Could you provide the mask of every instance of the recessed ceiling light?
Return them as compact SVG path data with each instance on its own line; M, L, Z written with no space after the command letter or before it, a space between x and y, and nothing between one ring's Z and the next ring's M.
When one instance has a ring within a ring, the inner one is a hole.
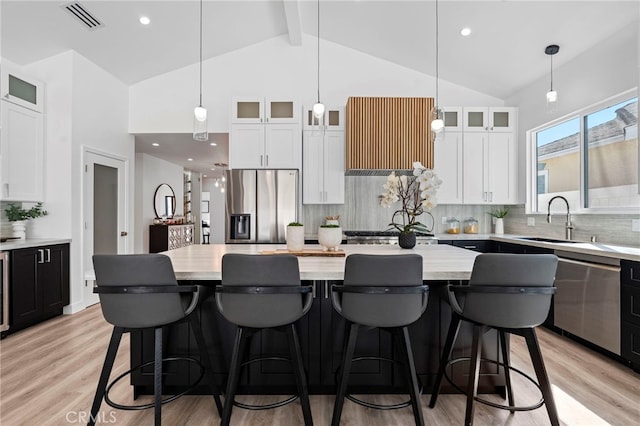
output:
M152 146L157 147L159 146L159 143L152 143Z
M209 169L213 171L216 169L214 168Z
M139 18L139 22L143 25L149 25L150 23L150 18L146 17L147 16L143 16Z
M186 159L189 161L193 161L193 159L191 158Z
M208 176L205 174L202 176L205 178Z
M471 33L471 29L468 27L464 27L466 28L462 28L460 32L461 35L467 37L465 36L469 36Z
M211 141L210 146L217 146L217 143L213 142L212 143Z

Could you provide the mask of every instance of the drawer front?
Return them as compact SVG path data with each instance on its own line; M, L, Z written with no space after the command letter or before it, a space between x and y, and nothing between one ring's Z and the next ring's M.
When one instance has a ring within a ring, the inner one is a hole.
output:
M640 286L637 287L633 286L623 285L621 288L621 313L622 321L640 326Z
M475 251L485 253L491 251L491 241L481 240L453 240L452 242L454 246L455 246Z
M640 326L622 321L621 328L621 354L624 359L634 364L634 368L640 369Z
M621 283L624 285L636 286L640 287L640 263L623 260L621 260Z

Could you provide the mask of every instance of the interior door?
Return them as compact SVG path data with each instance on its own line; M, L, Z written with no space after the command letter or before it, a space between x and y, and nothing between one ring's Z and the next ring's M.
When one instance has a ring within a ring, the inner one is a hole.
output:
M117 254L126 252L128 234L127 229L125 209L125 160L90 151L85 151L84 174L84 223L83 266L85 271L93 269L92 254ZM85 307L99 302L98 296L94 293L90 283L85 282L83 298Z

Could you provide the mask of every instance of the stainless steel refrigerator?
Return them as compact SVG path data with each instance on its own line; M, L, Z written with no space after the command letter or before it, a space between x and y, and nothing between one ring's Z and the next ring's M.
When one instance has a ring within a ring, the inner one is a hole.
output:
M227 183L226 212L226 229L225 242L230 243L285 243L285 234L287 225L291 222L297 221L298 213L298 170L228 170L226 174Z

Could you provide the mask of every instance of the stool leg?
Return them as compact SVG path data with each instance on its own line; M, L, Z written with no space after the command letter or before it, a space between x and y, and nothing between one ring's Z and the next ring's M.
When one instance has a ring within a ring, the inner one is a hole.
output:
M453 347L458 334L461 320L459 316L454 313L451 320L441 358L438 371L432 392L431 398L429 404L430 408L434 408L439 394L439 392L446 368L448 362L450 358Z
M91 426L95 425L95 421L104 396L109 377L115 360L124 329L120 327L114 327L103 365L92 406L88 425Z
M287 329L287 335L289 342L290 353L294 370L294 375L302 408L305 426L313 426L313 422L310 407L308 390L305 373L303 365L299 341L296 329L295 324L291 324Z
M526 341L539 384L541 388L544 401L551 423L554 426L559 426L558 414L550 384L535 331L535 329L531 328L522 330Z
M206 343L196 315L193 312L190 316L190 324L200 352L200 357L205 369L205 374L208 378L216 406L219 416L222 416L223 407L220 398L220 390L215 383L214 376L214 372L208 352L206 348Z
M421 405L421 399L420 397L414 360L408 329L407 327L402 327L402 329L396 329L394 332L397 338L402 355L404 359L405 368L405 372L409 386L409 391L415 423L417 425L422 426L425 424Z
M156 327L155 331L154 368L154 422L155 426L161 426L161 409L162 405L161 401L162 389L162 327Z
M359 327L360 325L346 321L349 329L349 336L344 350L342 366L342 373L336 394L332 419L332 426L339 426L340 422L341 414L344 402L348 380L348 378L351 368L353 356L355 349Z
M509 351L507 347L506 340L505 332L501 329L499 332L500 343L502 354L503 361L504 365L505 382L507 394L507 398L509 406L511 407L515 406L514 401L510 373L510 360ZM510 410L511 413L515 413L515 410Z
M474 402L477 395L477 391L479 375L481 352L481 343L480 341L482 326L473 324L472 354L470 360L470 368L467 392L467 399L465 421L465 426L470 426L473 424L474 408Z
M235 396L239 379L242 361L242 355L244 352L244 348L246 341L245 331L244 327L238 326L236 332L232 354L231 364L229 368L229 374L221 423L222 426L228 426L229 424Z

